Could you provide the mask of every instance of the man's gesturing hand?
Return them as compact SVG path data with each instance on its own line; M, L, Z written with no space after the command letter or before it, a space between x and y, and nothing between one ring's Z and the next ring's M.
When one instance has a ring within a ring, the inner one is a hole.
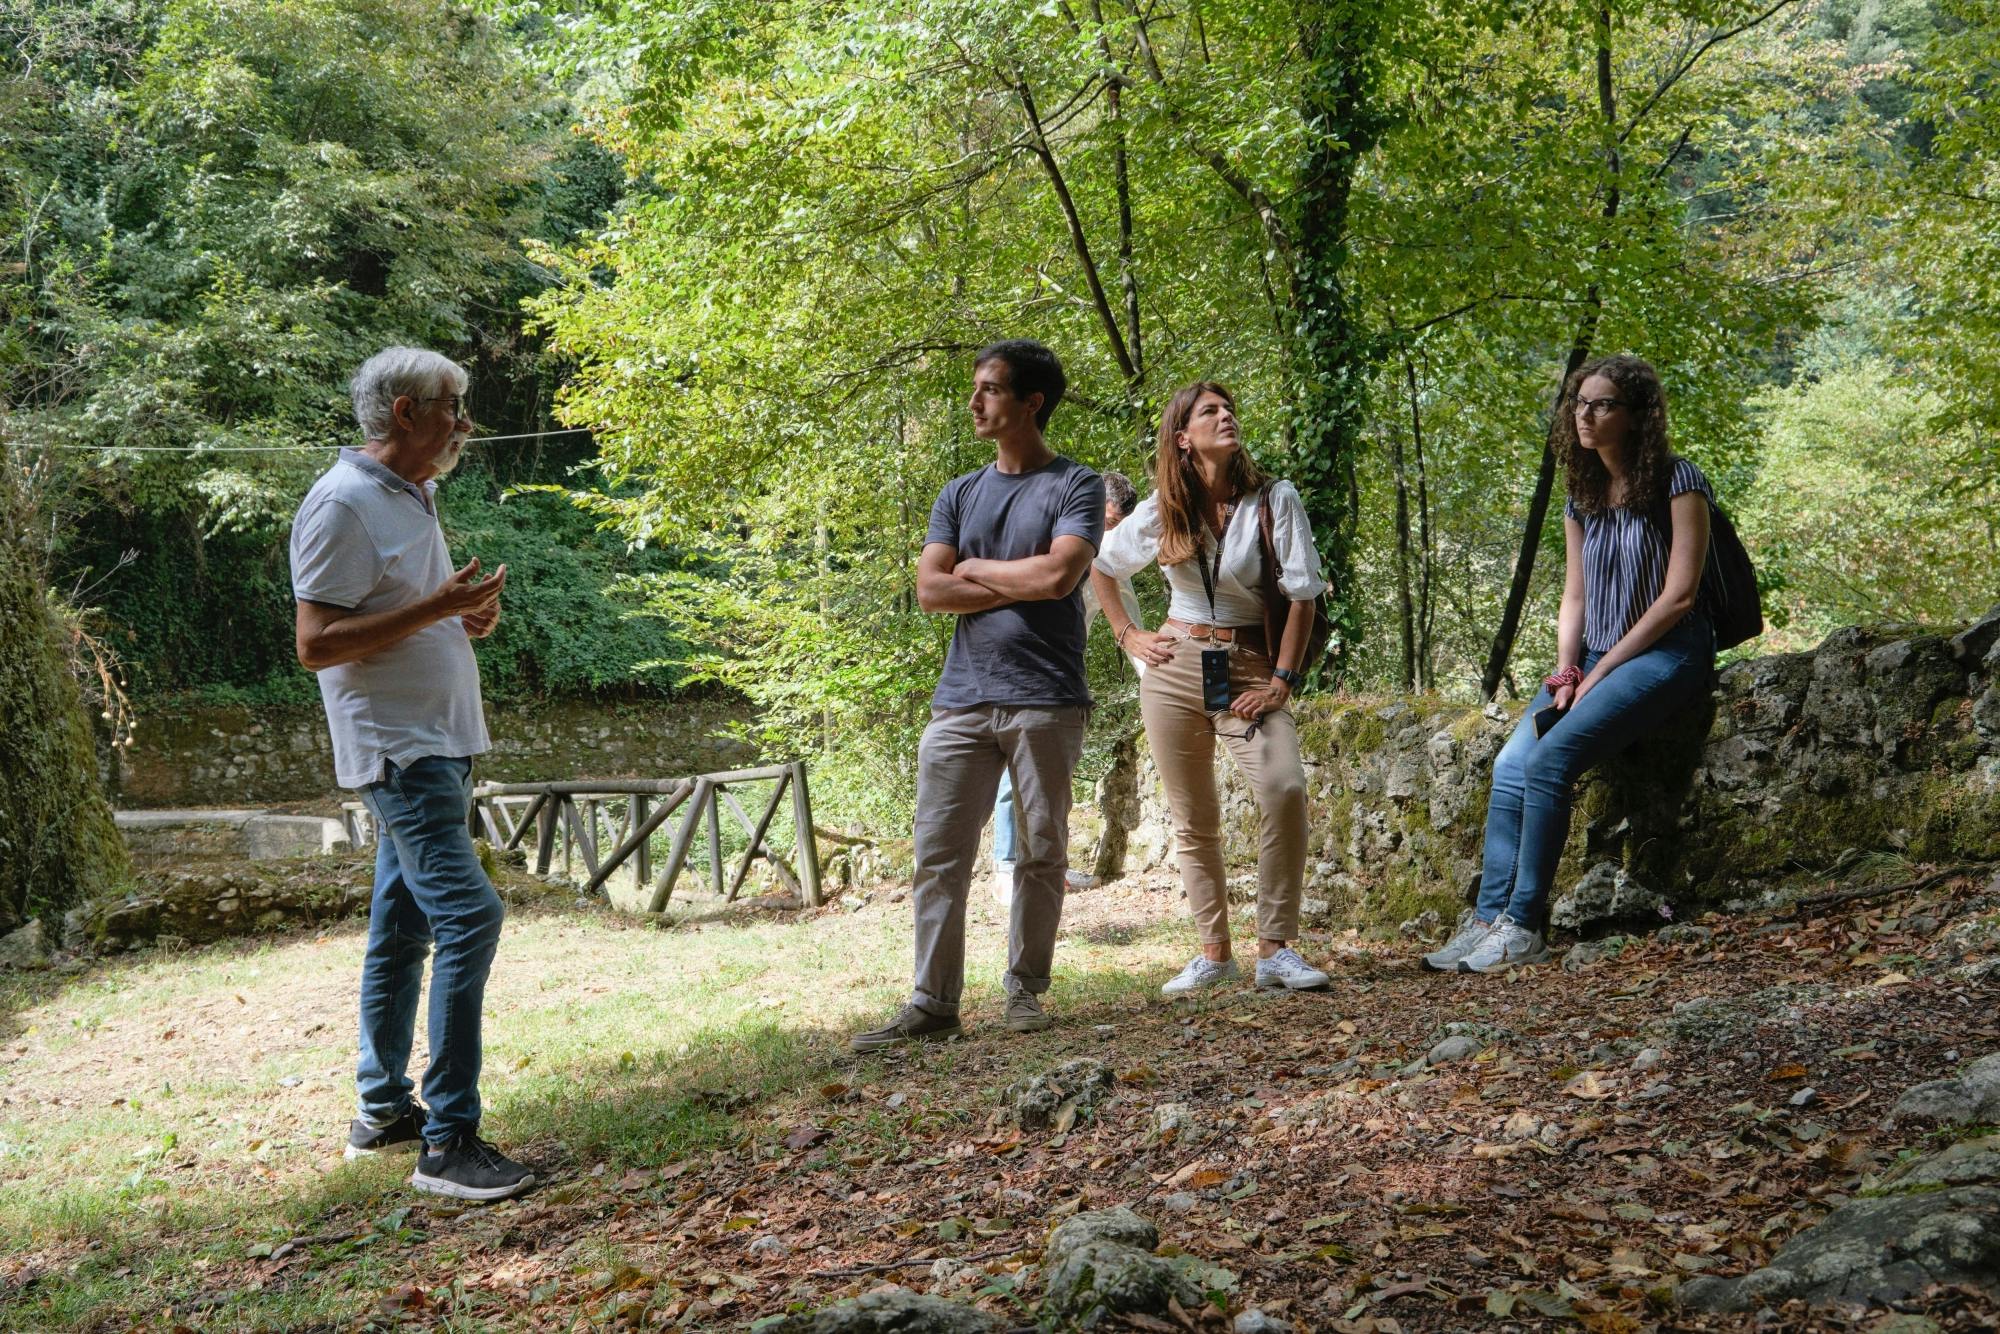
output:
M431 604L439 620L455 616L467 618L467 632L473 633L473 622L486 622L482 633L488 633L498 618L498 599L505 585L506 567L503 563L491 578L479 580L480 561L476 557L459 569L431 595Z

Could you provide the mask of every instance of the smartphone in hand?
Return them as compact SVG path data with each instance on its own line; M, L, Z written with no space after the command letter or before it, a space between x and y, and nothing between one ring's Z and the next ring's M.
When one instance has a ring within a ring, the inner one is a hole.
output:
M1566 711L1553 705L1537 712L1534 716L1535 736L1540 739L1563 717Z

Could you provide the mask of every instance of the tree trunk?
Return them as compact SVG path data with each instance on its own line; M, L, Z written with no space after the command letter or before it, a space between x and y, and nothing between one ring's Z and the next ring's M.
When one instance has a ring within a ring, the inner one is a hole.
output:
M1586 310L1575 334L1552 410L1535 486L1508 595L1481 680L1482 699L1493 700L1505 673L1519 628L1551 496L1556 462L1552 443L1568 379L1589 359L1602 308L1601 288L1594 282L1586 292ZM1598 14L1597 85L1600 113L1600 137L1608 178L1601 215L1606 227L1596 246L1600 257L1610 242L1610 227L1619 210L1621 164L1612 68L1609 8L1600 7Z
M49 611L29 506L19 484L19 469L10 457L0 461L0 933L38 916L51 937L60 938L60 915L68 908L105 893L130 875L128 856L100 782L91 728L56 625Z
M1399 610L1402 688L1406 693L1414 690L1417 678L1416 657L1416 617L1411 578L1411 533L1409 496L1404 447L1399 433L1392 433L1392 458L1395 488L1396 566Z
M1323 671L1337 681L1345 673L1349 654L1361 634L1353 555L1359 508L1357 465L1364 445L1363 422L1369 374L1375 353L1344 282L1348 204L1356 172L1385 125L1374 103L1376 76L1373 42L1379 22L1376 9L1366 5L1296 0L1295 13L1304 65L1301 113L1312 134L1292 204L1296 278L1291 296L1296 319L1291 355L1298 400L1294 475L1324 561L1334 635Z

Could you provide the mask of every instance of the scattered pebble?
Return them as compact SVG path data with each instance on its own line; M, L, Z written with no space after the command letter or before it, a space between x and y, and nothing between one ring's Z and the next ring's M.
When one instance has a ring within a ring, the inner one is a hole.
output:
M1193 1210L1198 1202L1197 1196L1183 1191L1168 1195L1160 1201L1161 1207L1168 1212L1185 1214Z
M1654 1048L1644 1048L1634 1057L1631 1068L1634 1072L1643 1073L1650 1071L1659 1065L1664 1058L1664 1054L1661 1050Z
M1254 1308L1239 1313L1234 1320L1231 1334L1292 1334L1293 1325Z
M1820 1100L1820 1096L1815 1088L1809 1086L1801 1088L1794 1093L1789 1100L1790 1105L1794 1107L1808 1107L1817 1104Z
M773 1235L763 1235L753 1240L748 1249L751 1257L762 1260L766 1260L782 1258L790 1254L792 1248L783 1239Z

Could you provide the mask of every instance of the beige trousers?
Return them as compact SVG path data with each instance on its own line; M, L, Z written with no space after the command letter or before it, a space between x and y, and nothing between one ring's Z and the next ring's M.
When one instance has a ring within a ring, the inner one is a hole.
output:
M1140 695L1145 729L1172 814L1180 871L1202 944L1213 945L1229 941L1228 910L1221 832L1221 812L1214 762L1215 740L1219 735L1254 795L1261 814L1257 929L1260 939L1291 941L1297 938L1307 844L1306 786L1296 726L1289 709L1267 713L1255 727L1237 715L1203 711L1200 641L1181 639L1171 662L1151 667L1142 680ZM1265 655L1244 648L1231 650L1231 682L1236 694L1269 681L1273 663Z

